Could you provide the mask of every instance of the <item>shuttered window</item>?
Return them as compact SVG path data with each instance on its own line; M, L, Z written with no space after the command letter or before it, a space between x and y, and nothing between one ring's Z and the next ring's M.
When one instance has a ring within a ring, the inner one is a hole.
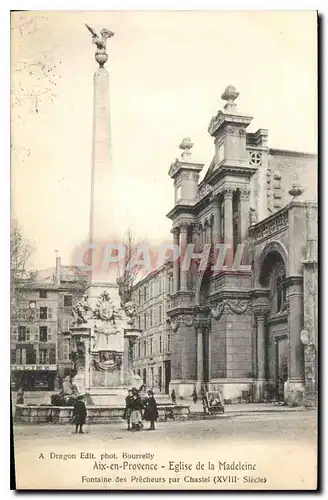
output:
M21 358L22 364L26 364L26 349L22 349L21 352Z

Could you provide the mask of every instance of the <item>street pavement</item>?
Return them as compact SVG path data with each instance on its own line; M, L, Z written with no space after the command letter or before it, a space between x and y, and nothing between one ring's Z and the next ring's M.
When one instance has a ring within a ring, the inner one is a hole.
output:
M157 488L151 481L152 476L165 477L164 489L218 489L255 488L280 489L299 488L312 489L316 486L317 412L312 410L302 411L261 411L257 412L229 413L212 418L183 421L156 422L156 431L147 431L149 423L139 432L128 432L124 421L116 423L85 426L86 434L74 434L72 426L48 424L38 425L14 424L14 441L17 489L130 489ZM254 463L255 472L221 472L225 484L214 483L213 474L219 474L209 470L211 462L217 468L220 462L229 463ZM136 472L139 464L158 464L158 471ZM207 476L209 483L190 483L190 477ZM100 467L107 463L106 468L119 463L119 471L104 470ZM103 476L110 477L111 484L101 482L96 484L90 482L97 479L102 482ZM146 458L138 459L130 455L144 453ZM125 460L126 467L134 469L121 470ZM197 471L198 463L205 468ZM235 476L238 483L231 482Z
M215 437L227 440L237 438L238 440L251 439L261 440L262 438L279 440L283 439L298 440L302 439L313 442L316 440L317 412L313 410L293 411L271 411L248 412L237 414L233 411L226 411L225 415L220 415L206 419L182 421L156 422L156 432L145 432L149 424L145 423L144 431L136 432L127 432L125 422L85 426L86 435L76 436L73 432L72 426L66 425L42 424L38 425L22 424L14 424L14 431L15 442L18 446L33 441L34 445L52 439L76 442L77 439L87 443L98 441L123 440L141 440L145 438L152 441L172 442L176 439L197 440L210 440Z

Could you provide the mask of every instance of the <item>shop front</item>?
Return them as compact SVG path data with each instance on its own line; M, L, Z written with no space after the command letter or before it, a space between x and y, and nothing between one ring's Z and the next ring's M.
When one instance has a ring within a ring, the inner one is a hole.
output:
M12 391L18 391L21 387L25 391L53 391L55 388L55 381L57 368L56 365L12 365L11 382Z

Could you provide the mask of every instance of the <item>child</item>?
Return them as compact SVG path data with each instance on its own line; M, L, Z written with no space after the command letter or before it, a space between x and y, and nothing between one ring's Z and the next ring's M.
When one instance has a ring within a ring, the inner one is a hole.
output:
M142 403L138 395L138 391L132 391L132 398L130 402L131 415L130 416L130 421L132 425L132 430L140 430L142 425L142 416L141 411L142 407Z

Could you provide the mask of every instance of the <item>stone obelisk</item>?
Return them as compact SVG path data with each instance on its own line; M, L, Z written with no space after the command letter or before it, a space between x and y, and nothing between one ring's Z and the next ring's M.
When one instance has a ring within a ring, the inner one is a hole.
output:
M91 183L90 204L89 239L89 245L97 245L97 249L90 249L89 254L89 264L91 268L90 275L90 283L108 280L109 276L106 276L106 272L102 268L102 264L99 258L107 240L110 236L110 217L112 211L110 189L111 180L110 176L111 170L111 132L110 109L109 82L109 74L104 66L108 59L108 55L106 49L107 40L115 34L107 29L102 29L99 36L92 28L87 25L86 26L92 34L92 40L96 47L95 58L99 66L94 74L93 85L94 94L93 107L93 126L92 149Z

